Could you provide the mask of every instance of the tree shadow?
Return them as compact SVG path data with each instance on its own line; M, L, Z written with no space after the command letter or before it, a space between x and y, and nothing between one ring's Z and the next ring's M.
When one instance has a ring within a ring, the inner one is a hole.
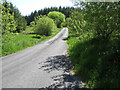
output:
M79 80L76 76L68 74L63 74L59 75L51 77L51 78L56 82L51 85L47 87L49 88L83 88L82 81Z
M48 57L46 62L43 63L45 64L38 69L42 69L43 67L44 71L47 71L49 73L55 70L59 70L57 71L62 70L64 70L64 72L69 72L72 68L71 62L67 56L63 55L57 55L59 56ZM40 64L40 63L39 62L39 64Z
M64 72L63 74L59 75L58 75L51 77L54 81L54 83L46 88L82 88L82 81L78 80L80 79L76 77L77 76L72 75L69 73L72 69L73 68L71 64L71 61L70 61L68 56L63 55L59 55L57 56L49 57L39 69L43 69L45 71L49 73L55 70L60 71L58 70L63 70Z

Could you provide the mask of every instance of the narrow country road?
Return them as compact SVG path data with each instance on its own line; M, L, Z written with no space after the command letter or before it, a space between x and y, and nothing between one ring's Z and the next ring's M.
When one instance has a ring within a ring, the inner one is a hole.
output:
M14 54L8 55L4 57L2 57L2 88L45 88L43 87L54 88L56 87L61 88L65 88L76 87L81 88L81 82L79 79L72 75L68 73L71 70L72 66L71 66L67 56L66 53L68 46L63 38L67 36L68 34L68 30L67 28L63 28L56 36L51 39L41 43L37 45Z

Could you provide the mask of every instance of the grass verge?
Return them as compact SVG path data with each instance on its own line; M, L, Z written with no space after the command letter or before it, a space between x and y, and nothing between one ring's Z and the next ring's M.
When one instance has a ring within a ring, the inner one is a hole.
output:
M6 55L14 53L22 50L35 45L43 41L51 38L57 34L62 28L59 28L53 31L51 36L38 36L35 34L29 34L15 33L11 33L3 35L2 36L2 56L6 56Z

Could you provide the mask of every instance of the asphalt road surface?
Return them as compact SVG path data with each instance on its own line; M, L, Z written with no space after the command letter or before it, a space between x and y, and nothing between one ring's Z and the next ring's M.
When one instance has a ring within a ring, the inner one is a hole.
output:
M67 28L63 28L56 36L51 39L41 43L37 45L14 54L8 55L4 57L2 57L2 88L46 88L44 87L51 88L65 88L76 87L80 88L82 87L81 83L82 83L78 78L74 76L69 73L72 67L70 63L70 61L67 55L66 54L67 48L68 50L68 45L66 44L65 37L69 36L68 35L68 30Z

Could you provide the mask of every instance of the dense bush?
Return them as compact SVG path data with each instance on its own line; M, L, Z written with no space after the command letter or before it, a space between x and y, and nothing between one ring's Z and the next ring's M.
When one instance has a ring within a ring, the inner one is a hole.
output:
M53 20L50 18L46 16L39 16L38 18L37 16L35 23L36 21L35 28L35 33L39 34L40 35L44 35L48 36L52 34L51 33L55 28L56 27Z
M70 33L77 33L82 34L86 32L91 32L95 35L93 36L96 37L106 39L111 37L116 36L118 37L120 32L120 26L119 19L120 21L119 17L119 13L118 13L120 9L118 8L120 8L118 3L116 2L117 3L108 2L110 3L106 2L108 3L82 3L83 7L81 10L79 7L79 10L75 11L71 14L69 18L66 19L66 23L65 23L68 27L70 31Z
M12 2L11 4L10 2L10 12L13 12L14 14L14 19L16 22L17 26L15 31L13 32L21 33L19 32L25 31L26 27L26 21L24 15L23 17L17 7L13 6Z
M2 15L2 31L3 35L5 33L13 33L17 32L20 33L20 32L25 30L26 26L26 20L25 19L21 14L17 8L13 6L13 4L6 1L2 1L2 5L1 3L0 5L2 9L2 13L1 11Z
M48 13L48 17L53 19L55 22L58 28L60 28L62 24L65 20L65 15L60 12L52 11L54 12L50 12Z
M69 18L68 17L65 24L68 26L70 33L68 41L69 46L69 53L72 63L74 66L74 70L76 74L77 75L85 82L87 87L91 87L108 88L120 88L119 84L120 82L120 77L119 79L120 73L120 49L119 44L120 46L120 31L119 14L119 10L118 3L112 3L114 2L108 3L81 3L82 8L77 11L73 12Z
M120 82L120 77L119 79L120 73L120 61L119 63L120 57L120 46L119 48L120 40L118 39L117 39L106 41L101 41L94 39L84 41L86 40L84 40L82 41L74 37L75 38L70 38L68 41L69 45L70 45L69 49L69 53L72 63L74 66L74 70L77 76L78 75L80 77L83 82L88 83L86 84L90 87L109 88L120 88L119 84Z
M78 13L78 11L74 11L70 16L71 17L67 18L65 23L66 25L69 29L70 33L75 34L82 34L88 31L87 28L88 30L87 26L88 27L87 23L84 19L84 14L83 13L79 11Z
M10 4L6 2L1 5L2 9L2 33L4 34L5 33L14 32L16 29L17 25L15 20L14 19L14 13L10 13Z
M99 3L97 2L95 3L88 3L82 4L86 7L84 8L85 10L85 20L90 24L91 28L94 32L95 36L98 37L105 39L109 38L113 36L118 36L118 31L120 34L120 25L119 20L120 22L119 13L118 13L120 10L119 3L117 2L112 3L114 2Z

